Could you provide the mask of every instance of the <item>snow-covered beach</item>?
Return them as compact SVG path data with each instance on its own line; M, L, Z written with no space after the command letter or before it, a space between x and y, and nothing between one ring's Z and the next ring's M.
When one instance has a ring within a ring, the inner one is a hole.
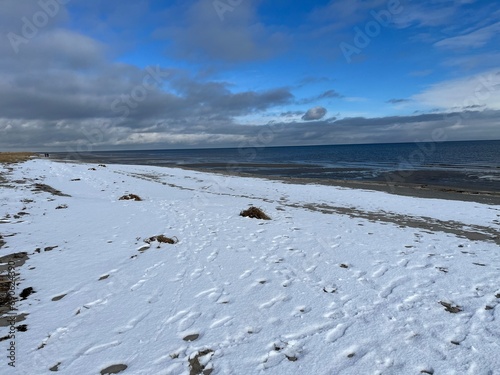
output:
M500 250L499 246L500 206L471 202L398 196L380 192L331 186L289 184L263 179L228 176L152 166L75 164L36 159L23 163L2 166L0 206L0 268L5 278L10 260L17 275L15 311L5 311L0 328L1 374L32 374L182 374L497 374L500 367ZM240 211L252 206L260 207L272 220L259 220L239 216ZM145 240L160 235L175 239L173 244ZM143 201L118 199L127 194L137 194ZM17 316L13 332L6 317Z

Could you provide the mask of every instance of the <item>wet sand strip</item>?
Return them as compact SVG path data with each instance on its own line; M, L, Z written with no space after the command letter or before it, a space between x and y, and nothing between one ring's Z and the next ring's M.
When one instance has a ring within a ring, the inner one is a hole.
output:
M224 171L211 171L204 169L186 168L181 166L177 166L178 168L222 175L243 177L258 178L281 182L291 184L311 184L341 187L346 188L379 191L397 195L420 198L454 200L474 202L493 205L500 205L500 191L486 190L477 190L465 188L456 188L448 186L432 185L428 184L398 183L392 183L381 181L365 181L343 180L312 178L280 177L259 175L244 173L239 173Z
M367 219L373 222L383 222L395 224L401 227L409 227L429 231L430 233L441 232L448 233L474 241L486 241L493 242L500 245L500 236L497 230L490 227L477 225L468 225L455 221L445 221L427 217L422 217L398 214L386 212L369 212L353 208L337 207L324 204L315 204L311 203L302 205L289 203L282 203L282 205L297 208L304 208L313 211L321 212L325 214L337 214L346 215L352 218L358 218Z

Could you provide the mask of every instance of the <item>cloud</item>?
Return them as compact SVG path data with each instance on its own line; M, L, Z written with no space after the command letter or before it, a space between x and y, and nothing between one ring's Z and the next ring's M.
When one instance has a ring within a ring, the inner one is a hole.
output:
M169 26L158 28L154 34L157 38L168 40L172 45L168 52L173 51L175 56L184 59L206 62L206 59L227 62L239 62L264 59L278 54L286 49L289 41L285 32L269 27L258 21L255 2L244 1L234 6L225 4L232 10L225 11L223 20L213 5L217 2L198 0L187 8L181 6L171 10L172 17L166 21Z
M438 27L450 24L450 22L459 11L460 5L452 2L435 1L431 2L417 2L403 1L402 4L403 11L395 17L395 23L398 28L417 27Z
M500 61L500 52L495 52L491 51L493 52L477 53L459 56L454 55L449 57L444 60L443 65L450 67L457 67L466 70L481 70L490 69L498 66L497 61Z
M491 25L479 29L464 35L462 35L444 39L434 44L434 46L441 48L454 49L462 49L479 48L484 46L493 39L499 35L500 31L500 21Z
M242 144L262 144L261 132L272 135L267 145L288 145L411 142L432 140L433 134L440 134L440 138L444 140L500 139L500 128L498 124L500 110L466 111L445 113L427 113L411 116L393 116L373 118L361 117L346 118L335 120L330 119L311 121L278 122L266 125L244 125L231 121L185 123L181 121L141 120L141 123L127 126L96 119L73 121L12 120L0 119L0 148L5 149L52 150L64 151L77 156L77 152L104 149L156 149L168 146L173 148L202 147L209 145L215 147L238 147Z
M23 37L23 26L28 23L34 23L44 27L36 28L41 32L46 29L51 29L60 22L67 20L68 14L65 5L60 5L58 1L50 7L49 11L45 10L44 1L20 0L2 0L2 11L0 15L0 33L3 39L9 33L14 33ZM46 21L44 17L41 13L46 13Z
M308 98L303 99L298 101L298 104L308 104L316 102L320 100L327 99L341 98L345 97L334 90L328 90L316 96Z
M387 0L372 0L368 1L362 0L340 1L331 0L326 6L318 6L309 16L310 20L316 23L328 22L333 28L337 30L349 27L363 21L370 16L370 11L375 10L387 4Z
M411 97L411 99L424 106L430 108L438 107L446 111L454 111L468 108L472 105L479 105L489 109L500 110L500 70L497 68L473 76L469 76L453 80L445 81L434 84L422 92Z
M39 32L15 53L6 35L10 32L22 33L23 17L30 19L40 10L39 2L30 0L4 0L0 23L0 149L38 149L87 150L93 149L225 146L237 146L242 142L259 142L258 133L269 127L270 117L280 126L271 143L275 145L389 142L412 141L429 137L435 129L446 130L450 139L499 139L500 97L499 69L491 66L480 75L436 83L408 99L394 98L388 101L394 105L411 99L419 116L360 117L348 118L326 117L327 110L321 106L298 112L299 104L309 103L306 109L342 97L344 102L366 101L365 108L370 105L370 98L346 97L332 89L332 78L307 76L301 81L293 79L292 86L272 86L275 76L264 82L253 82L253 76L241 77L233 68L237 63L272 58L287 50L293 37L302 56L309 57L312 51L337 50L334 43L344 37L352 41L354 25L363 28L372 11L384 10L388 0L341 2L331 0L325 8L317 7L313 15L303 17L294 35L277 22L271 26L263 21L259 2L241 2L221 20L210 1L170 2L167 7L161 2L141 0L123 5L117 0L98 2L73 0L59 10ZM462 15L458 2L436 1L418 7L419 12L412 13L412 3L403 1L404 11L397 26L418 27L429 25L431 37L425 44L438 42L445 52L455 44L491 43L495 37L488 28L491 19L474 15L458 18L459 25L442 26L453 16ZM467 68L481 61L494 65L498 54L492 49L488 54L455 56L453 62L447 54L444 66ZM291 91L307 85L320 88L311 98L296 99ZM172 64L145 68L117 61L134 61L147 64L152 56ZM247 89L225 80L231 77L266 89ZM321 46L308 39L317 29L333 37L320 39ZM134 50L143 39L149 43L146 50ZM349 102L342 112L359 113ZM147 53L165 48L166 57ZM255 71L261 67L252 65L245 64L246 71ZM76 23L84 33L66 28ZM426 76L429 71L422 71L414 76ZM220 66L229 67L228 73L221 71ZM280 65L281 61L273 61L272 68ZM152 30L158 39L150 40ZM457 29L468 30L457 36ZM148 30L144 29L144 21L148 21ZM204 71L195 71L202 64ZM315 16L318 23L310 23ZM323 48L326 39L329 47Z
M318 96L318 99L331 98L339 98L343 97L343 96L334 90L328 90Z
M398 99L394 98L392 99L391 99L387 101L386 102L386 103L395 104L399 104L411 101L408 99L400 98Z
M299 116L303 114L303 111L286 111L288 112L284 112L279 115L281 117L289 118Z
M305 121L319 120L323 118L326 114L327 110L323 107L318 106L310 109L301 117Z
M276 88L258 91L248 90L233 92L230 84L220 81L215 82L197 78L182 70L156 66L143 69L131 65L106 61L106 49L98 41L74 32L62 29L53 29L45 32L29 44L17 55L13 51L0 55L0 96L1 118L12 119L57 121L70 120L103 119L128 124L134 120L138 125L143 120L154 121L161 118L171 122L187 121L227 121L236 116L242 116L266 110L274 106L292 102L293 96L287 88ZM9 41L2 40L4 48Z
M80 147L111 148L137 141L146 144L164 139L177 140L179 145L190 137L185 134L212 134L206 142L227 142L239 140L239 135L232 138L228 129L234 126L236 117L262 113L274 107L293 103L294 97L288 88L281 87L259 90L234 90L231 84L223 81L214 81L180 69L160 66L141 68L132 65L110 61L107 48L99 41L88 36L49 24L37 36L21 46L17 55L3 33L0 43L0 148L21 149L48 148L76 148ZM7 32L13 30L20 18L38 11L37 4L20 0L0 16L3 20L5 13L15 18L11 25L0 24Z
M500 139L500 128L498 122L500 111L486 110L488 111L466 111L447 113L430 113L411 116L392 116L373 118L359 117L345 118L334 121L323 120L312 122L306 122L283 125L285 130L276 137L275 142L289 145L312 144L344 144L367 143L407 142L430 141L437 136L441 140L451 141L456 140L485 139Z

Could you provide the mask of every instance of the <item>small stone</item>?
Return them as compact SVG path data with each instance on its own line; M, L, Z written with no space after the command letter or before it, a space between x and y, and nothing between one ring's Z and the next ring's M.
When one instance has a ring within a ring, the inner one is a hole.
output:
M27 331L27 327L29 327L26 324L20 325L15 328L20 332L25 332Z
M100 373L101 375L112 374L116 374L121 372L127 369L128 366L123 364L116 364L118 365L113 365L106 368L100 371Z
M65 297L67 295L65 294L61 295L60 295L52 298L52 301L58 301Z
M50 368L49 367L49 371L56 372L60 369L58 368L61 363L62 362L58 362L57 364Z
M192 335L188 335L183 338L183 340L189 342L194 341L198 339L200 335L198 334L190 334Z

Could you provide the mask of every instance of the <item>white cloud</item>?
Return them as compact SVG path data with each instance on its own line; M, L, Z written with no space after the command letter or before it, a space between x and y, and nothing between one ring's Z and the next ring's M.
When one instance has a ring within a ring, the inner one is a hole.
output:
M438 108L447 111L475 109L489 109L500 110L500 69L495 69L476 75L458 79L446 81L434 84L424 91L412 97L415 102L419 103L425 107Z
M452 49L460 49L475 48L479 48L485 45L493 38L500 33L500 22L498 22L489 26L479 29L467 34L449 38L444 39L434 44L436 47Z

